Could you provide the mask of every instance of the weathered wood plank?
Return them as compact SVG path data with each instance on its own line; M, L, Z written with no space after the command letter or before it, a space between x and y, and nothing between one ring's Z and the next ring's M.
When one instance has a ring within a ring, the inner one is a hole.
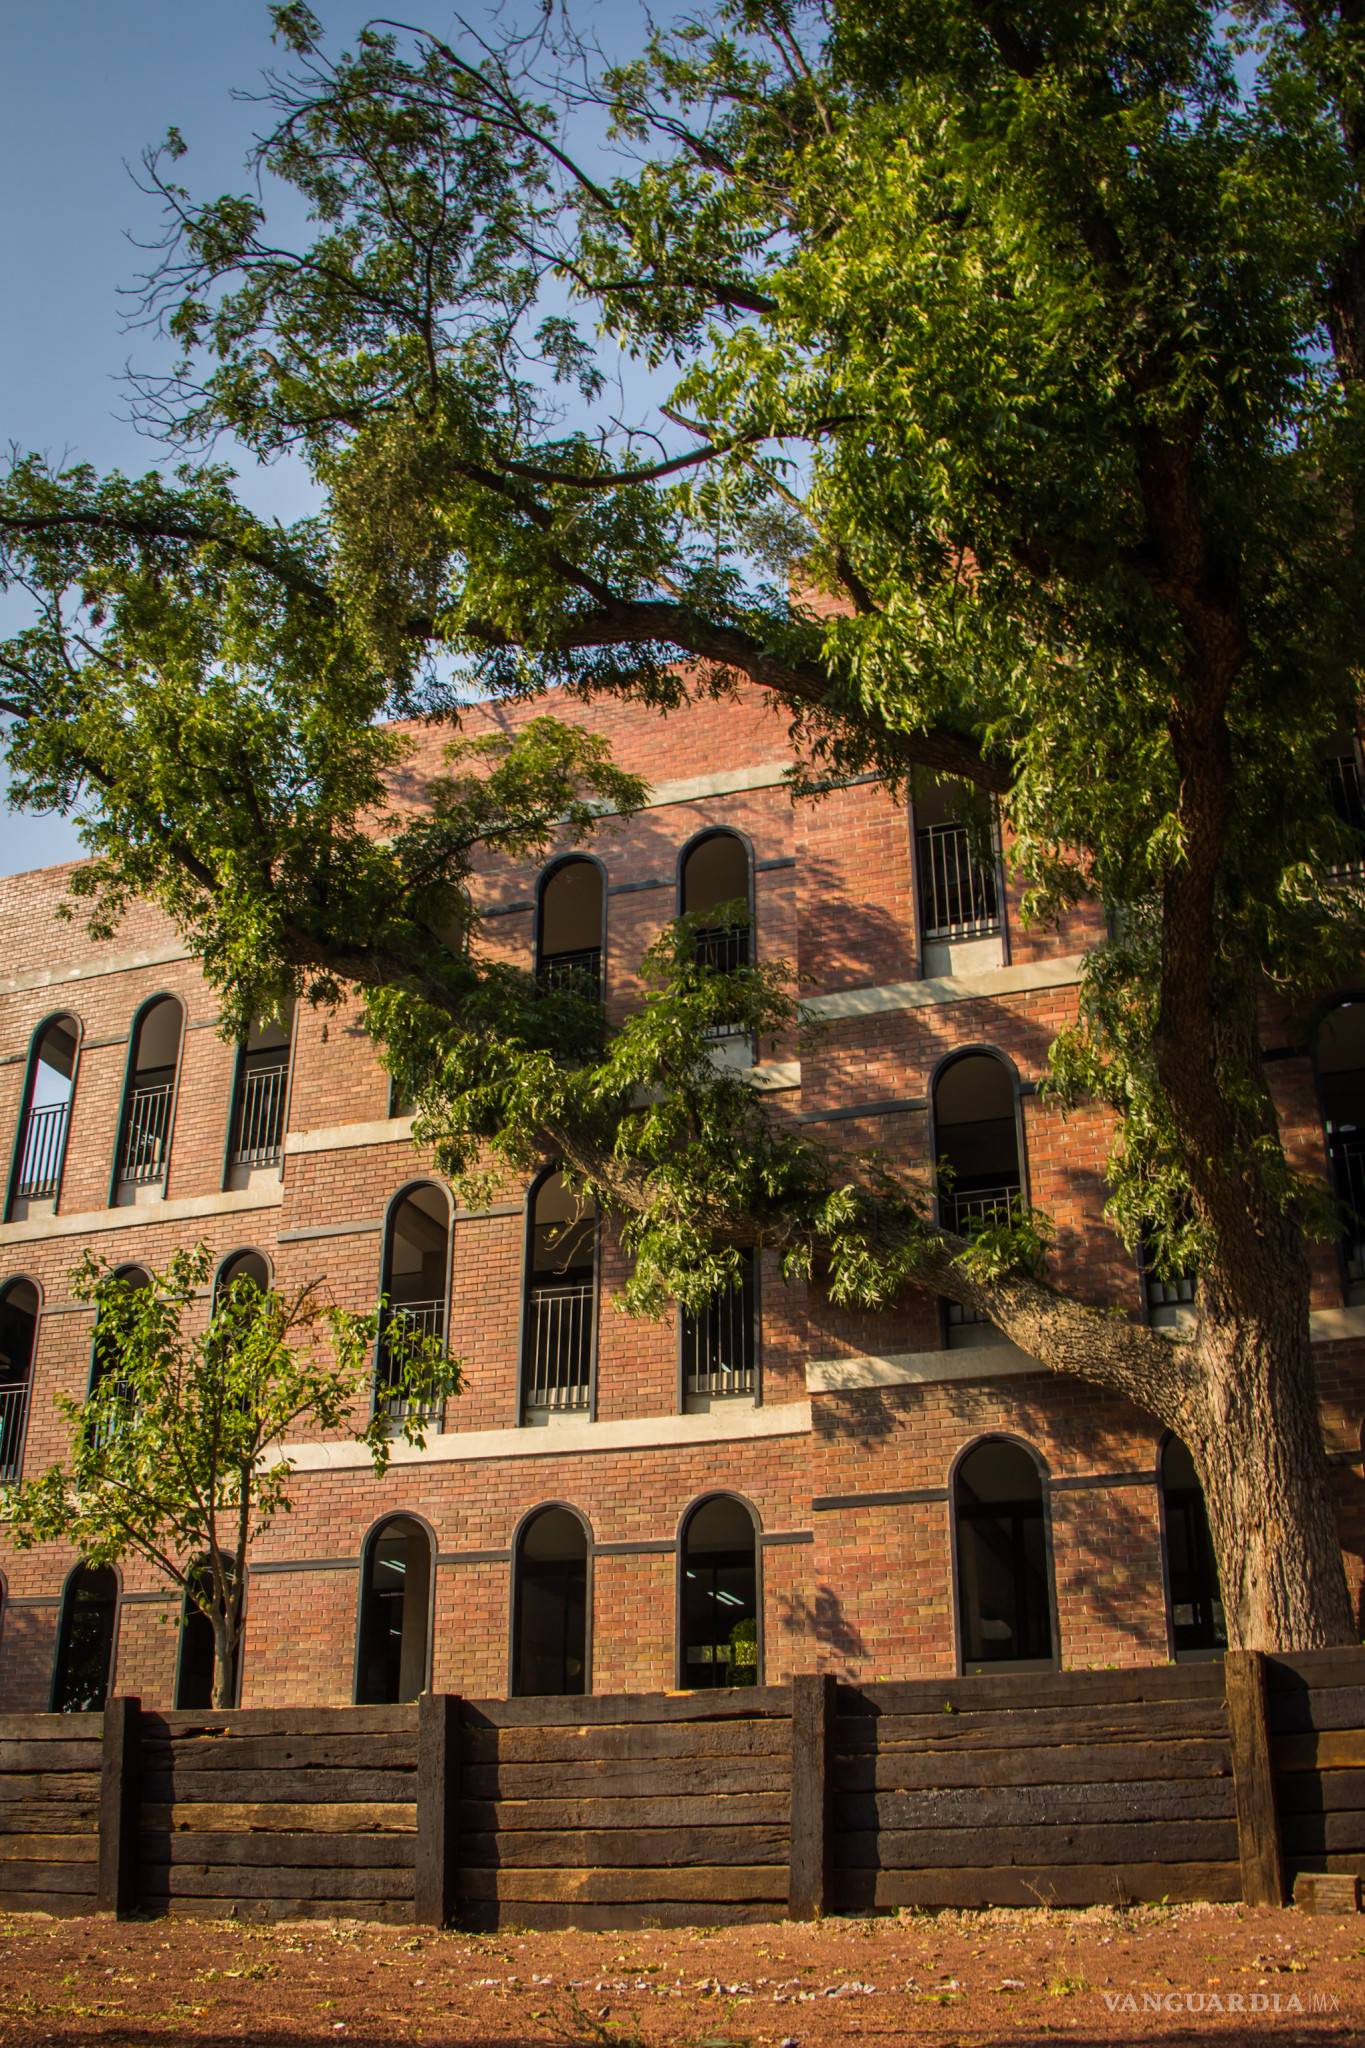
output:
M1046 1864L925 1870L846 1870L839 1873L835 1891L837 1910L863 1912L904 1907L948 1908L1118 1905L1146 1901L1235 1901L1241 1896L1240 1866L1232 1860L1217 1862L1121 1862L1063 1866Z
M993 1868L1022 1864L1041 1866L1105 1862L1120 1845L1109 1825L1062 1825L1045 1827L916 1829L907 1831L840 1831L836 1836L836 1852L842 1867L910 1870L943 1867ZM1236 1858L1236 1826L1230 1821L1133 1823L1125 1829L1121 1844L1125 1862L1230 1862Z
M1015 1710L909 1716L839 1716L837 1735L839 1754L852 1755L901 1747L928 1753L936 1749L1084 1746L1110 1741L1209 1739L1225 1734L1223 1703L1200 1698L1153 1705L1127 1703L1030 1712Z
M461 1868L496 1866L522 1867L619 1868L708 1865L787 1863L789 1839L788 1828L769 1825L756 1827L636 1830L575 1830L527 1831L501 1835L466 1832L461 1843Z
M903 1749L836 1759L834 1774L836 1791L942 1789L1036 1784L1042 1770L1053 1784L1098 1784L1231 1779L1230 1748L1225 1738L1155 1744L1129 1742L1070 1747L956 1750L942 1745L928 1753Z
M708 1903L703 1913L696 1903L656 1901L633 1905L623 1902L604 1905L512 1901L506 1905L462 1899L460 1907L460 1924L473 1932L496 1931L501 1925L519 1929L626 1930L696 1926L701 1918L707 1926L769 1923L780 1916L780 1908L772 1903Z
M0 1803L0 1838L31 1833L89 1834L93 1839L98 1829L98 1780L94 1780L89 1798L82 1800L39 1798L10 1798Z
M331 1836L390 1832L413 1836L416 1831L416 1808L412 1802L383 1802L334 1805L299 1802L212 1802L189 1800L174 1803L143 1802L139 1827L148 1832L260 1833L270 1835L303 1831Z
M788 1822L790 1801L787 1792L698 1796L685 1793L659 1798L610 1797L508 1800L465 1800L460 1805L460 1827L479 1833L561 1828L598 1830L620 1827L647 1829L714 1825L735 1826Z
M21 1741L0 1742L0 1776L31 1772L59 1772L69 1771L99 1774L102 1745L85 1741L74 1742L25 1740ZM66 1720L71 1717L60 1716L55 1718Z
M411 1926L413 1910L411 1900L320 1898L238 1898L234 1900L171 1896L159 1902L157 1910L167 1918L183 1918L205 1921L221 1920L236 1925L243 1923L271 1923L295 1920L320 1921L354 1921Z
M1288 1774L1277 1781L1277 1802L1282 1819L1296 1813L1348 1811L1365 1809L1365 1770L1326 1770L1317 1774L1303 1773Z
M253 1835L213 1832L142 1831L139 1837L139 1851L143 1866L194 1864L219 1866L412 1869L415 1857L415 1836L394 1834L345 1836L304 1833Z
M0 1864L33 1860L95 1865L98 1859L98 1840L94 1829L85 1834L43 1833L38 1832L0 1836Z
M396 1735L371 1735L236 1736L230 1733L188 1736L171 1741L154 1739L143 1741L143 1768L150 1772L174 1771L177 1775L201 1770L271 1772L282 1770L348 1769L417 1770L416 1733Z
M93 1771L47 1773L40 1771L28 1771L0 1777L0 1814L10 1802L28 1802L38 1797L51 1801L66 1801L84 1803L99 1796L100 1773L98 1768Z
M9 1914L46 1914L55 1917L88 1917L94 1913L94 1894L27 1892L21 1895L11 1895L0 1889L0 1911Z
M158 1771L147 1772L143 1781L143 1796L150 1803L173 1803L189 1798L206 1801L337 1803L395 1802L415 1799L415 1776L412 1772L307 1770L295 1771L247 1772L200 1770L186 1773Z
M686 1760L726 1756L786 1756L790 1754L790 1725L785 1719L768 1720L553 1728L517 1727L502 1730L466 1725L462 1733L462 1755L466 1763L571 1761L618 1758L637 1761L666 1758Z
M753 1866L634 1868L628 1870L467 1868L460 1873L461 1898L475 1900L605 1903L645 1903L651 1901L690 1901L703 1910L715 1902L768 1901L774 1918L780 1917L786 1906L787 1876L781 1865Z
M792 1737L788 1911L794 1920L812 1920L824 1916L831 1868L830 1837L833 1803L832 1767L837 1686L832 1675L807 1674L797 1677L792 1687Z
M1317 1731L1358 1730L1365 1728L1365 1684L1327 1688L1287 1690L1269 1696L1269 1721L1272 1737L1293 1735Z
M213 1863L151 1864L142 1872L142 1899L153 1904L168 1897L217 1899L288 1898L325 1898L351 1901L412 1900L414 1876L410 1868L340 1868L223 1866Z
M1281 1829L1283 1853L1286 1858L1302 1863L1304 1856L1315 1856L1330 1852L1365 1858L1365 1816L1358 1810L1330 1813L1301 1813L1284 1815Z
M1244 1901L1251 1906L1281 1906L1285 1894L1270 1743L1265 1666L1261 1653L1251 1650L1229 1650L1222 1661L1233 1767L1235 1808Z
M93 1910L97 1889L97 1865L62 1861L43 1861L35 1859L27 1862L13 1861L0 1866L0 1897L34 1892L78 1894L89 1899Z
M1234 1818L1232 1782L1227 1779L1168 1784L1152 1780L1133 1785L1080 1784L932 1789L839 1795L835 1811L835 1827L865 1832L879 1827L896 1831L920 1829L1040 1827L1103 1823L1120 1828L1138 1822ZM1038 1758L1039 1771L1050 1770L1050 1755Z
M680 1789L680 1769L675 1760L657 1759L637 1763L613 1759L568 1763L462 1763L462 1788L467 1797L483 1800L611 1796L649 1798L675 1795ZM790 1774L786 1758L737 1758L690 1760L685 1769L685 1790L696 1796L772 1793L788 1794Z
M466 1700L465 1714L468 1725L499 1728L689 1723L790 1717L791 1695L789 1686L721 1688L696 1692L568 1696Z
M840 1716L889 1715L898 1717L961 1712L1023 1712L1072 1707L1083 1709L1122 1703L1165 1704L1196 1699L1220 1701L1223 1689L1217 1664L1137 1667L1106 1671L1089 1671L897 1681L840 1687Z
M425 1693L419 1705L417 1815L414 1916L418 1925L441 1927L449 1925L455 1914L455 1884L461 1828L460 1803L462 1703L457 1695Z
M44 1740L63 1742L88 1742L98 1746L102 1741L102 1714L71 1714L46 1712L0 1714L0 1743L13 1741Z
M132 1912L137 1899L136 1833L140 1791L139 1723L141 1702L134 1697L110 1698L104 1710L99 1822L97 1900L99 1910L123 1918Z
M1267 1685L1271 1693L1299 1690L1303 1687L1365 1686L1365 1647L1338 1647L1292 1654L1273 1653L1267 1656Z
M1311 1873L1301 1872L1294 1882L1292 1900L1296 1908L1318 1916L1340 1917L1357 1914L1361 1908L1361 1879L1359 1873L1339 1874Z
M404 1705L325 1708L302 1706L273 1709L183 1710L162 1712L148 1709L145 1715L145 1730L150 1739L177 1738L226 1731L240 1737L273 1736L392 1734L415 1736L417 1708L413 1703Z
M1272 1761L1279 1781L1289 1774L1322 1770L1365 1768L1365 1729L1344 1729L1272 1738Z

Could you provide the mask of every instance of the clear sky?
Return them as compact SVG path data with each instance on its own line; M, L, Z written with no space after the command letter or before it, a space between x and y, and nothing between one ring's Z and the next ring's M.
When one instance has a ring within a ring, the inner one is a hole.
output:
M252 87L280 53L272 43L266 0L45 0L35 6L0 0L0 243L0 446L11 444L139 473L155 464L162 452L128 425L120 374L130 359L145 367L154 361L154 341L127 328L118 290L134 282L142 260L128 237L156 232L156 209L134 187L128 167L174 123L190 145L181 180L198 194L243 188L242 162L253 133L254 109L231 98L233 87ZM72 828L63 820L18 816L0 810L0 875L65 859L79 852ZM331 43L349 40L364 21L383 13L447 30L455 11L443 0L362 6L355 0L311 0ZM257 507L288 518L304 508L305 489L297 474L274 470L252 480L247 493ZM608 43L621 31L635 40L645 8L635 0L605 0L574 11ZM0 611L0 624L15 619L11 605ZM472 20L485 11L476 4L464 10Z

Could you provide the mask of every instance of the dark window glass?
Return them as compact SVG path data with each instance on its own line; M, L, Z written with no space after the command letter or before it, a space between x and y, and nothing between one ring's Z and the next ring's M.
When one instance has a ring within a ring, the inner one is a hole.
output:
M361 1633L357 1698L358 1704L387 1704L415 1700L426 1685L431 1554L429 1538L421 1525L404 1516L385 1523L371 1538L366 1548L361 1614Z
M187 1596L183 1603L176 1682L175 1703L177 1709L202 1710L212 1706L216 1664L213 1625L201 1608ZM199 1569L204 1582L209 1580L209 1567L206 1561Z
M519 1696L584 1694L587 1676L587 1552L585 1532L577 1517L562 1509L545 1509L523 1527L514 1564L515 1633L513 1691Z
M1050 1663L1053 1657L1050 1564L1040 1474L1032 1457L1019 1446L993 1438L975 1448L959 1465L953 1489L957 1544L959 1624L964 1668L969 1671L1005 1663Z
M62 1606L53 1707L57 1712L94 1712L103 1710L111 1685L117 1589L117 1579L111 1568L77 1567L67 1580Z
M1161 1467L1165 1517L1167 1580L1175 1655L1224 1650L1227 1639L1217 1568L1202 1492L1188 1448L1176 1438L1169 1438L1163 1451Z
M727 1496L704 1502L689 1518L683 1538L681 1621L682 1634L681 1681L685 1688L752 1686L758 1683L758 1616L755 1530L752 1517L742 1503Z

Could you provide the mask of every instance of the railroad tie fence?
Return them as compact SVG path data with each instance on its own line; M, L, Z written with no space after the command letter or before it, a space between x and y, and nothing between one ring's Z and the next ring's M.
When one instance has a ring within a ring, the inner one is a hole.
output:
M923 1906L1125 1903L1147 1899L1281 1901L1287 1886L1335 1886L1332 1898L1352 1897L1365 1867L1365 1651L1331 1651L1290 1659L1242 1653L1194 1666L851 1685L812 1675L785 1686L695 1693L472 1701L432 1694L411 1706L158 1714L118 1699L100 1716L0 1716L0 1910L368 1919L416 1925L618 1927L752 1921Z

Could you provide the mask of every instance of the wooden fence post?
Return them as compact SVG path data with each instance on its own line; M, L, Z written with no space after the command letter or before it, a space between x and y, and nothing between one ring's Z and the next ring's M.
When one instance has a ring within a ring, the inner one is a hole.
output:
M136 1909L138 1882L138 1832L140 1816L139 1698L120 1697L107 1700L104 1711L100 1794L96 1910L125 1918Z
M459 1696L424 1693L418 1703L416 1814L417 1821L414 1914L415 1924L436 1927L451 1925L456 1913L459 1834L461 1700Z
M789 1857L789 1918L800 1920L820 1919L827 1911L830 1876L830 1825L837 1680L830 1674L797 1675L792 1684L790 1853Z
M1282 1905L1284 1898L1283 1868L1267 1714L1265 1660L1259 1651L1229 1650L1224 1655L1224 1690L1230 1736L1238 1846L1244 1901L1250 1905Z

